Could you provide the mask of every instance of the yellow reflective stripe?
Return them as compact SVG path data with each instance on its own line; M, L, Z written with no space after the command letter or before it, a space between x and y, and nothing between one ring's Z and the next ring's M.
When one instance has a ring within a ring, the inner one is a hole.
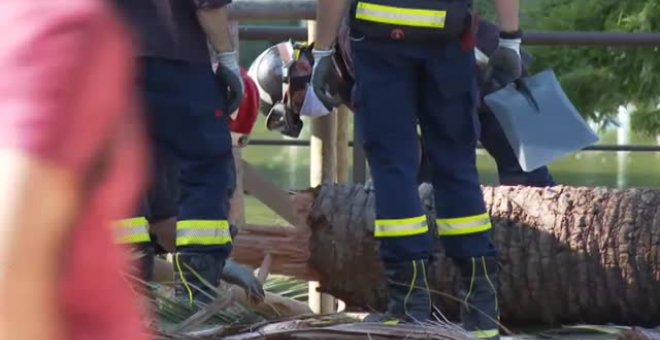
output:
M224 245L232 242L228 221L224 220L186 220L184 221L178 221L176 227L177 231L176 242L176 246L207 245Z
M356 19L387 24L417 27L438 28L440 29L445 27L445 23L447 12L439 10L415 9L404 8L374 4L363 2L358 2L355 15Z
M414 217L415 218L376 220L375 223L374 237L394 237L411 236L421 234L428 232L428 223L425 215Z
M443 236L451 236L472 234L489 230L492 228L489 215L488 213L478 215L458 218L441 219L437 219L436 223L438 227L438 235Z
M130 218L118 220L116 223L119 227L132 227L147 226L148 224L148 220L144 217L133 217L135 218Z
M150 237L148 231L148 220L144 217L136 217L134 218L123 219L115 222L117 235L116 238L117 243L124 244L128 244L150 242Z
M499 330L497 329L490 329L492 330L475 331L471 331L470 334L476 338L479 339L486 339L495 337L499 336Z

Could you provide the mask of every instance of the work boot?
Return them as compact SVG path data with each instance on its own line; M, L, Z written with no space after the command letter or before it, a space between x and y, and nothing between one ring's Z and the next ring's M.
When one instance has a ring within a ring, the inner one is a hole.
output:
M224 256L217 254L207 253L180 252L175 255L174 264L176 274L175 277L175 295L178 300L189 302L192 307L197 303L207 304L213 301L217 295L216 290L220 282L220 277L225 263Z
M387 310L384 314L371 314L364 319L364 322L381 322L391 324L396 324L400 322L423 322L430 319L431 311L431 300L427 278L428 260L416 260L412 261L391 263L385 263L385 275L388 281L387 283L389 298Z
M499 310L497 296L497 275L498 269L495 257L470 257L472 258L458 259L455 260L461 272L463 285L462 296L463 300L461 304L461 318L464 328L472 334L476 339L499 340Z

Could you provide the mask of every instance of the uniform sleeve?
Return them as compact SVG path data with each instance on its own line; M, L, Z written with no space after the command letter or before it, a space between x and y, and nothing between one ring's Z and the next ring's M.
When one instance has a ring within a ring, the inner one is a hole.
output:
M195 4L198 9L206 9L217 8L225 6L231 3L233 1L231 0L192 0Z
M117 126L118 113L126 96L115 88L118 82L126 83L125 91L131 91L129 64L120 60L124 57L130 58L130 47L111 37L118 32L104 30L107 16L103 14L102 9L84 4L97 2L71 0L64 6L51 5L51 10L44 11L29 1L12 12L3 11L0 15L0 26L7 25L14 28L3 32L13 32L0 49L0 72L7 81L0 83L0 108L4 112L0 117L0 147L15 149L67 168L79 174L87 170L94 158L105 146L113 129Z

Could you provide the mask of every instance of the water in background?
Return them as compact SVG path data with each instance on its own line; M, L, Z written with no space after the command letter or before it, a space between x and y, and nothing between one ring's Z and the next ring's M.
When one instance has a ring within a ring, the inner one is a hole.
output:
M550 166L551 173L559 183L574 186L602 186L624 188L649 186L653 187L660 186L660 152L630 152L584 151L558 161ZM307 188L309 184L309 148L297 146L253 146L246 147L243 152L244 159L254 165L262 174L281 187L289 189L300 189ZM621 112L619 119L620 127L612 127L601 133L601 144L618 144L657 145L658 141L654 138L640 136L630 131L629 116L626 112ZM478 166L482 183L487 184L497 184L497 173L494 162L485 150L477 150ZM253 198L247 198L246 207L248 221L254 223L273 223L277 217ZM265 130L263 119L259 119L252 139L285 139L281 135ZM308 120L300 139L309 140Z

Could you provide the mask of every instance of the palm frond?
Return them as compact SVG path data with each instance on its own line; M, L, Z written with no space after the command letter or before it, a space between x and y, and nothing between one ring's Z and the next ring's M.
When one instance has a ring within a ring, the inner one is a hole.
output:
M305 303L308 299L308 283L304 281L295 279L287 276L275 275L270 275L264 283L264 290L277 295Z
M272 319L272 315L265 315L255 308L234 300L230 291L221 286L217 291L217 296L215 301L209 304L204 304L197 302L192 307L188 301L179 301L174 298L174 290L178 283L170 282L158 284L147 283L134 276L126 275L137 291L146 292L145 297L152 311L153 319L149 322L156 339L171 339L195 336L210 336L231 334L240 329L267 322ZM271 275L264 284L264 290L274 294L301 302L306 302L308 293L306 282L283 276ZM193 290L202 291L201 287L190 286ZM209 283L202 280L204 285L209 287Z

